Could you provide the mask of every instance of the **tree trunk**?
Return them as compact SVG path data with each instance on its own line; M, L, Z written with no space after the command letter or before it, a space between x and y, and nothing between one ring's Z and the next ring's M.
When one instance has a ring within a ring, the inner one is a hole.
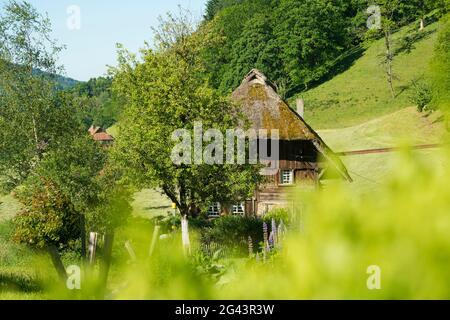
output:
M170 188L166 186L162 186L162 189L165 195L176 205L179 212L182 217L186 215L186 216L190 217L196 215L196 211L192 209L192 205L188 202L190 202L192 197L188 197L186 191L183 180L180 178L178 181L178 188L179 192L176 194L172 192Z
M186 208L187 208L180 198L180 201L177 196L172 192L170 188L166 186L162 186L162 189L165 195L174 203L181 214L182 215L186 214Z
M34 115L32 115L33 130L35 143L36 153L38 157L38 159L41 159L41 154L42 152L38 136L37 127L37 125L36 120Z
M60 280L64 283L66 283L67 279L67 274L59 253L55 245L50 245L46 248L51 257L52 261L53 264L59 276Z
M393 72L392 68L393 58L392 46L391 37L391 31L386 29L385 34L386 54L387 76L392 98L395 98L395 92L393 84Z
M189 218L190 214L190 211L188 206L184 204L182 204L179 209L180 214L183 218L183 216L188 216Z
M425 19L423 18L421 18L420 22L420 26L419 31L423 31L425 28Z
M185 181L180 178L179 181L179 190L180 206L180 210L182 214L182 216L187 215L189 212L189 210L186 199L186 192L184 182Z

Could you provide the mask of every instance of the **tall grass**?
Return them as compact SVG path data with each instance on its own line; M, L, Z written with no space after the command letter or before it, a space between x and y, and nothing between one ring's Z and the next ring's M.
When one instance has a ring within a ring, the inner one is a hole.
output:
M13 225L11 221L5 221L0 223L0 300L5 299L41 299L45 297L45 288L47 284L56 281L48 259L40 252L31 249L25 246L17 244L12 241Z

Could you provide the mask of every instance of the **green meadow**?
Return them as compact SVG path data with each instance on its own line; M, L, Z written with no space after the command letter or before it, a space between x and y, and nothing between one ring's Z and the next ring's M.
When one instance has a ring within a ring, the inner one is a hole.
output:
M362 56L346 65L348 69L322 84L304 93L297 95L289 101L291 106L295 106L295 100L302 97L305 102L305 117L314 129L329 129L342 128L357 125L410 106L409 96L412 82L429 76L429 65L437 36L438 22L426 27L424 34L417 38L410 36L418 30L416 24L403 28L394 35L397 51L393 64L396 99L392 98L388 85L383 58L385 52L384 39L378 40L363 51ZM404 44L408 36L414 39Z

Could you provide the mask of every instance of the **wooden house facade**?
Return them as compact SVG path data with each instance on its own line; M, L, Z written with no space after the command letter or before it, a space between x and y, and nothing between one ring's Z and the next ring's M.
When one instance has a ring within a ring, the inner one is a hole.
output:
M289 107L277 92L276 86L269 81L264 74L254 69L244 79L241 84L232 94L232 98L242 109L243 114L247 116L252 126L255 131L266 130L270 137L273 130L277 130L279 138L279 159L274 163L270 163L272 169L262 171L265 183L257 188L252 199L248 199L229 208L220 208L220 204L214 204L209 211L209 215L232 214L263 215L275 208L282 207L289 207L293 203L287 196L290 187L300 184L314 188L319 186L321 179L344 179L351 182L352 180L346 168L339 158L326 144L320 137L305 121L301 115Z

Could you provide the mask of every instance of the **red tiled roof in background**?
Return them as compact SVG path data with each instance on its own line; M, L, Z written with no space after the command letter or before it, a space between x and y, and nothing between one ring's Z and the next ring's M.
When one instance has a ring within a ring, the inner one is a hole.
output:
M105 132L94 133L93 137L95 141L112 141L115 139L112 136Z

